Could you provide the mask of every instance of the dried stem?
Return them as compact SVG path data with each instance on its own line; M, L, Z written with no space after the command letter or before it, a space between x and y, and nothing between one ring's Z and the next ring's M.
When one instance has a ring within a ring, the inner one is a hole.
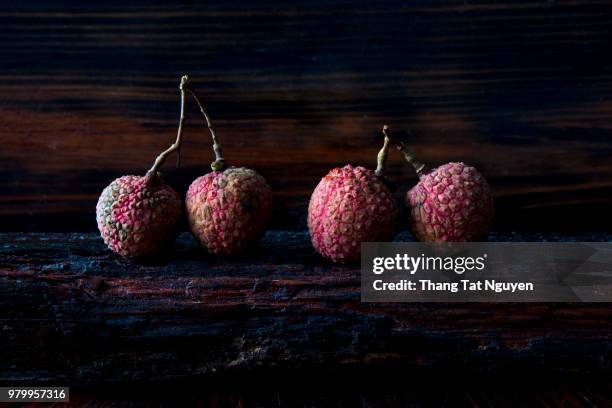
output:
M186 86L187 91L192 95L200 110L205 120L207 126L211 135L213 143L213 148L215 156L215 161L211 163L211 167L213 171L222 171L226 168L225 161L222 154L222 150L217 138L216 134L209 115L204 107L202 102L197 93L190 82Z
M181 96L180 116L176 140L168 149L159 154L150 170L147 173L147 175L155 175L168 156L174 152L177 152L177 160L180 160L180 149L182 141L183 130L185 119L185 86L189 83L189 79L187 75L185 75L181 78L180 89Z
M414 168L419 178L425 173L427 169L426 165L417 159L407 146L407 144L402 140L398 138L394 138L389 135L388 126L384 124L382 131L386 138L392 141L396 146L398 150L402 152L404 156L406 161L410 163Z
M377 167L375 171L376 176L383 177L385 172L385 168L388 156L390 141L389 136L388 138L385 134L383 146L379 152L377 156Z

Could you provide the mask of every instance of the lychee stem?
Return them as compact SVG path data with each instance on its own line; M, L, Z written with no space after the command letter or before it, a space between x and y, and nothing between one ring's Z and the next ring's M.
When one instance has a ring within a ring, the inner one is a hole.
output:
M180 153L180 149L182 141L183 130L185 119L185 87L189 82L189 77L185 74L181 79L180 85L179 87L181 95L180 100L181 100L179 124L177 132L177 136L175 142L167 149L158 155L152 167L147 173L147 175L155 175L168 156L174 152Z
M376 176L380 177L384 176L385 169L388 156L389 147L390 143L390 138L385 135L383 146L379 152L377 156L377 167L375 171Z
M192 95L200 110L205 120L207 126L211 135L213 143L213 148L215 155L215 161L211 163L211 167L213 171L222 171L226 168L225 161L222 154L222 150L217 138L215 131L210 118L199 97L197 93L191 84L192 83L188 83L186 87L188 92Z
M405 160L411 164L414 168L418 177L420 178L424 175L427 170L427 166L416 158L407 145L404 141L398 138L394 138L389 135L388 126L384 124L382 131L386 138L390 139L396 146L397 149L403 153Z

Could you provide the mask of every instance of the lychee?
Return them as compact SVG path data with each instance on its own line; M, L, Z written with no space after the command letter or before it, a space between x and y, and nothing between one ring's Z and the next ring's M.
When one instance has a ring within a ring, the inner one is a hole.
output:
M488 183L482 174L473 167L460 162L453 162L442 165L432 170L428 170L424 164L414 158L402 139L393 139L399 150L403 152L407 161L413 165L420 180L417 185L407 192L405 202L408 210L411 230L417 240L429 242L453 242L478 241L486 239L494 214L493 201ZM383 132L389 137L388 129L385 125Z
M378 167L376 172L360 166L347 165L341 168L334 168L319 182L311 197L308 210L308 226L313 246L323 256L335 262L344 263L360 260L361 242L390 241L394 235L394 225L397 214L397 208L391 192L387 186L383 174L388 146L387 141L378 155Z
M272 190L264 178L255 171L244 167L227 167L210 118L193 87L189 84L186 88L194 98L202 113L213 140L213 147L216 158L211 167L213 171L194 180L188 190L185 201L189 225L192 233L209 252L218 255L233 255L247 250L259 241L265 232L272 210Z
M149 174L145 176L124 176L117 179L104 189L99 199L96 209L98 227L106 245L113 251L122 256L134 258L141 258L152 254L171 243L175 236L178 222L182 211L182 204L179 196L173 189L163 182L158 175Z
M158 172L159 168L170 154L174 152L179 152L182 140L184 117L185 94L184 85L189 81L185 75L181 80L181 109L180 118L176 141L156 158L155 163L145 176L124 176L115 180L103 190L96 207L97 224L102 237L109 248L116 253L122 256L132 258L142 258L150 256L168 247L176 237L177 227L182 211L182 205L180 197L171 187L164 183Z

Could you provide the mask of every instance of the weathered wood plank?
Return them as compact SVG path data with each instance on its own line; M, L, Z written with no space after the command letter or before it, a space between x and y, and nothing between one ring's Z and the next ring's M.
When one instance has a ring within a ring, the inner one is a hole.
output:
M611 230L612 219L607 216L612 202L612 139L611 2L598 0L542 2L443 1L434 3L385 1L366 3L360 1L259 4L240 0L229 2L138 2L110 1L73 4L46 1L6 2L0 5L0 192L0 230L94 230L94 204L101 189L118 175L143 172L173 137L178 108L176 87L179 75L187 71L198 80L225 147L226 158L235 164L250 166L264 174L276 192L275 227L303 227L308 196L317 182L330 168L348 163L373 166L381 124L415 131L414 149L424 160L436 164L460 159L478 165L490 180L498 205L497 230ZM188 108L191 119L183 159L185 171L179 173L167 165L168 180L182 193L194 177L206 171L212 154L194 107ZM390 174L405 191L416 179L396 157L392 158Z
M424 370L446 373L461 370L477 374L531 372L597 374L611 373L612 308L599 304L360 304L359 271L354 267L331 265L321 260L311 249L306 232L270 232L255 253L236 259L215 258L205 254L186 233L182 235L171 257L143 265L134 264L110 254L96 234L0 234L0 345L0 382L21 383L35 381L67 381L73 385L109 384L136 381L166 381L294 369L326 373L350 372L355 369ZM610 240L608 235L565 236L493 235L497 240Z

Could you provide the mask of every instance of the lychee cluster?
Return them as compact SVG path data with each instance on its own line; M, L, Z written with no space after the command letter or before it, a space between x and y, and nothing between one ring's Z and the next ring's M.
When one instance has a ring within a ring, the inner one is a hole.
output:
M447 163L422 176L420 182L406 194L406 205L409 210L410 224L413 235L420 241L435 242L452 242L477 241L485 238L488 233L489 227L493 217L493 204L489 187L485 179L475 168L462 163Z
M157 171L171 153L180 153L185 115L185 101L187 92L192 95L204 118L211 135L216 159L211 165L213 172L196 179L189 188L186 199L189 224L193 234L211 253L229 255L241 252L258 241L264 233L266 225L272 211L272 192L265 179L253 170L244 168L226 167L216 135L208 115L188 77L183 75L180 82L181 102L180 118L176 141L157 157L152 167L144 177L134 176L124 176L114 181L102 192L97 205L97 221L100 232L108 247L121 256L139 258L152 255L172 243L182 211L182 204L178 194L163 182Z
M233 255L244 251L256 243L263 235L272 212L272 190L263 177L253 170L241 167L227 167L211 121L188 76L181 78L181 109L176 141L158 156L146 176L124 176L115 180L103 190L96 207L97 224L105 244L119 255L132 258L142 258L167 248L175 238L183 205L177 193L162 181L158 171L169 155L180 152L183 131L186 92L192 95L204 118L212 139L215 161L211 164L212 172L196 179L189 188L185 200L188 221L192 233L211 254ZM314 248L323 256L335 262L351 262L360 259L362 242L390 241L393 237L398 210L384 174L389 147L392 141L415 169L421 181L407 193L405 202L409 211L411 228L415 237L422 241L472 241L486 238L493 215L493 203L487 182L477 170L462 163L448 163L430 171L409 152L402 140L390 136L384 126L384 144L377 157L376 171L349 165L331 170L318 184L311 197L308 210L308 226Z
M182 210L182 205L179 195L170 187L153 175L145 176L124 176L115 180L103 190L96 207L97 224L103 239L108 247L119 255L132 258L142 258L161 250L174 240L177 230L177 226Z
M397 215L397 209L391 192L379 177L371 170L358 166L348 165L331 170L319 183L311 196L308 212L308 226L313 246L321 255L336 262L347 262L359 260L361 251L361 243L368 241L388 241L393 238L394 222Z
M230 167L223 171L214 171L198 178L191 184L186 196L187 215L191 231L198 240L213 254L226 255L240 253L259 240L265 232L265 228L272 211L272 191L263 177L253 170L241 167Z
M487 182L475 168L461 163L448 163L430 171L408 151L404 141L390 136L386 125L383 129L384 145L378 154L376 171L350 165L334 169L319 182L311 197L308 212L308 226L314 248L323 256L335 262L351 262L359 259L362 242L388 241L392 239L397 210L384 173L390 144L395 144L398 149L404 153L405 158L415 169L421 181L406 194L406 206L409 211L411 229L415 238L422 241L445 242L475 241L486 238L493 215L493 202Z

